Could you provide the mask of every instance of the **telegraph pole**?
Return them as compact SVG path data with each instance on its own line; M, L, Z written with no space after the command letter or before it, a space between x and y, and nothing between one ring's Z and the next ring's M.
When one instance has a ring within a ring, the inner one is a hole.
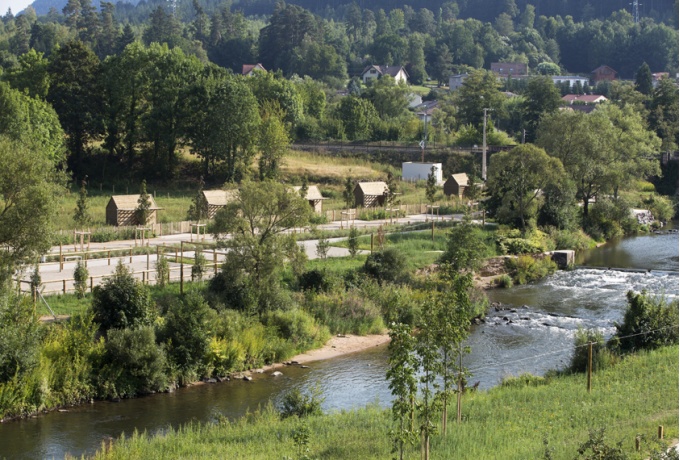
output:
M483 181L487 181L487 136L486 132L487 130L487 112L493 110L489 108L484 108L483 136L482 157L482 177Z

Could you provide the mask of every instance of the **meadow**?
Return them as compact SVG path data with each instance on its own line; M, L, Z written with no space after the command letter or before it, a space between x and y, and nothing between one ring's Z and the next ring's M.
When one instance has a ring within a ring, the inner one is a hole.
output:
M646 459L653 444L643 441L643 452L635 452L635 437L641 434L646 441L655 439L658 425L663 425L667 439L678 438L678 346L673 346L625 357L618 365L594 374L592 393L587 392L585 375L580 374L509 380L492 390L466 394L463 399L462 424L455 423L455 408L450 411L449 434L435 436L431 448L431 459L480 459L517 460L546 458L546 440L553 459L576 459L578 447L589 439L589 429L605 428L605 442L611 447L619 443L630 459ZM391 447L388 433L392 425L390 412L375 405L366 408L307 418L302 422L295 417L282 420L271 405L232 423L224 419L214 424L194 424L150 438L141 433L114 443L111 448L97 453L96 459L122 459L215 458L220 457L258 459L300 458L293 436L303 423L309 431L308 458L329 459L382 459L390 457ZM418 458L419 448L413 445L405 458Z

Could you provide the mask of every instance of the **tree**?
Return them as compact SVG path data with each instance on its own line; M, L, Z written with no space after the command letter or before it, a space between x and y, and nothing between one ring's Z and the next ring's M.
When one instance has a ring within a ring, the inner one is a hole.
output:
M38 256L47 252L51 246L53 226L53 219L58 209L57 200L64 190L62 175L57 172L54 164L37 145L12 140L0 133L0 246L4 248L0 253L0 286L10 279L16 269L27 263L34 262Z
M347 177L345 181L345 186L343 192L343 198L346 208L350 209L354 206L355 202L354 190L355 186L351 177Z
M437 190L436 174L436 167L432 165L430 172L427 177L426 186L426 198L430 204L434 203Z
M87 291L89 278L89 272L87 268L83 262L78 261L75 269L73 274L74 282L74 287L77 298L82 299L85 295Z
M209 209L208 203L203 192L204 185L204 181L202 175L199 180L198 187L197 191L194 197L187 213L187 220L194 220L199 223L202 219L208 219Z
M260 180L273 179L278 178L280 162L290 146L290 140L283 119L285 115L276 102L271 102L267 101L263 106L261 113L261 120L258 143L260 151L260 157L258 161Z
M379 117L377 112L372 103L368 100L352 96L349 96L342 99L338 107L336 116L342 121L346 134L350 140L360 140L367 139L370 135L372 126Z
M467 270L473 271L479 268L481 264L482 258L486 252L483 231L477 226L472 223L470 216L466 214L461 223L453 227L448 235L447 246L446 250L442 256L440 262L449 264L452 269L456 271Z
M256 183L244 180L235 199L216 213L214 227L214 234L220 246L229 248L223 268L223 277L212 284L225 283L231 291L236 290L251 297L243 301L241 307L259 312L273 308L277 299L275 290L279 284L278 276L286 261L297 264L300 252L293 235L286 233L289 229L306 225L311 214L311 206L296 193L292 193L285 185L271 181ZM225 234L231 234L231 238L225 238Z
M408 60L407 71L409 75L411 83L417 85L422 85L428 77L425 67L426 64L424 51L425 41L422 35L417 34L413 34L409 37L408 48Z
M441 44L437 49L434 63L432 65L431 75L438 81L439 86L447 82L450 75L453 63L453 58L446 44Z
M386 188L384 193L385 197L385 206L390 208L399 204L399 202L396 198L398 191L398 185L395 178L393 173L391 171L387 171Z
M653 81L651 71L647 63L643 62L641 66L638 69L635 75L635 89L639 92L645 95L650 96L654 90L653 85Z
M417 438L417 434L414 429L413 423L415 408L415 401L417 390L417 370L418 364L415 353L415 340L408 325L400 324L392 324L389 331L390 339L388 347L389 356L388 361L388 369L386 373L386 378L389 382L389 387L394 398L392 405L392 419L398 423L398 428L389 432L393 440L393 452L399 451L399 460L404 459L404 449L406 444L412 444Z
M316 256L322 259L326 259L329 250L331 246L329 239L322 234L318 238L316 249Z
M524 144L514 148L508 152L500 152L493 157L490 167L488 184L489 194L499 197L502 204L502 209L498 211L499 216L509 216L502 219L507 221L508 217L517 218L521 223L522 232L526 232L527 220L535 217L538 210L537 204L542 190L550 184L557 183L565 174L563 166L559 160L546 154L542 149L530 144Z
M560 75L560 67L556 64L552 62L541 62L537 67L537 71L542 75L548 76L555 75Z
M556 112L562 104L561 96L559 90L553 82L551 78L545 76L531 78L524 93L523 114L523 124L526 129L526 142L533 142L536 136L536 130L541 117L545 115Z
M47 96L47 100L52 104L59 117L62 126L67 135L67 142L71 155L69 159L69 167L75 172L80 173L87 143L98 136L102 132L101 119L101 98L98 86L101 68L99 60L95 54L83 43L79 41L72 41L63 45L52 54L48 68L51 82Z
M6 73L5 77L12 87L27 92L29 96L34 98L45 99L47 95L50 84L50 80L48 72L48 62L43 53L32 48L26 53L18 57L19 66L12 68Z
M650 108L649 121L650 126L662 140L662 151L668 151L677 150L678 146L679 113L678 104L679 99L678 94L678 86L674 84L672 80L668 78L662 78L653 93L649 108Z
M166 284L169 280L170 272L170 265L167 259L164 255L159 253L155 264L156 274L156 285L162 288L164 288Z
M4 285L0 289L0 384L4 383L21 376L33 370L39 363L42 331L38 317L33 313L33 308L30 304L30 297L18 295L15 289L6 289Z
M457 90L454 98L454 102L457 107L457 121L460 126L470 124L481 129L484 117L484 108L488 108L498 113L501 109L504 97L499 90L499 84L496 76L493 72L482 70L478 70L470 73L461 87Z
M390 248L371 253L367 258L363 267L363 271L368 275L375 279L381 285L384 283L395 283L400 281L404 276L406 268L406 261L404 255L394 248Z
M93 320L98 324L103 332L113 329L138 328L150 325L153 319L153 302L147 287L140 282L135 280L130 270L126 268L120 259L112 276L106 279L102 285L95 286L93 290L92 301Z
M627 294L628 305L622 323L616 323L617 334L613 340L621 350L628 352L646 349L652 349L678 343L678 299L668 301L662 296L654 296L647 292L637 293L630 290Z
M88 211L88 207L86 181L82 179L81 183L81 187L79 191L79 195L77 200L73 218L76 227L84 228L88 225L90 221L90 217Z
M135 210L135 214L136 220L138 225L143 226L147 225L151 216L152 209L151 208L151 201L150 196L147 192L146 184L146 180L143 180L140 187L140 195L139 195L137 208Z
M404 115L408 107L409 102L408 97L410 90L404 81L395 82L394 78L388 75L385 75L373 83L367 90L363 92L362 97L370 101L380 117L384 120L398 118Z
M350 228L348 238L348 250L350 257L354 258L359 250L359 242L358 240L359 236L359 231L353 224Z

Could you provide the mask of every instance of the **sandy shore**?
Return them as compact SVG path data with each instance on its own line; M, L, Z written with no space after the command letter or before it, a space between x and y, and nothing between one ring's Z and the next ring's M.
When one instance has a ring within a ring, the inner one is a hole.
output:
M288 361L294 361L300 364L316 361L329 359L348 354L365 350L387 343L390 339L387 334L360 336L348 334L349 335L338 335L331 338L323 347L306 352L293 357ZM284 363L276 363L271 365L263 367L264 371L282 367Z

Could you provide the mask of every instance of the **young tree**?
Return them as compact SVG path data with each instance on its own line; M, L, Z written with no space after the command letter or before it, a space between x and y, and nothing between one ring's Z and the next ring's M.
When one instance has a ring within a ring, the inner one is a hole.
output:
M278 175L280 162L287 151L290 143L290 139L285 125L283 121L285 114L276 102L266 101L261 110L261 121L259 133L259 141L260 157L258 161L260 180L271 179L275 179Z
M390 171L388 171L386 181L387 188L386 188L384 193L385 197L385 206L390 208L399 204L399 201L395 198L398 193L398 185L395 178L393 173Z
M348 250L352 258L354 258L358 252L359 248L359 240L358 242L359 235L359 231L355 226L351 226L349 231L348 242Z
M206 271L207 265L207 261L205 257L201 251L195 250L194 253L194 262L191 268L191 277L192 281L197 282L201 282Z
M89 224L90 220L88 209L86 181L82 180L79 195L77 200L73 218L76 225L76 227L84 228Z
M393 442L393 453L398 452L400 460L404 459L404 449L406 444L413 444L418 435L414 429L415 402L417 391L417 373L418 363L415 351L415 339L412 334L410 326L402 324L392 324L389 331L390 341L388 346L389 356L386 378L389 382L389 387L394 398L392 405L392 418L398 424L398 428L390 431Z
M523 105L523 124L526 129L526 142L533 142L536 136L536 130L541 117L547 114L555 113L562 104L561 95L551 78L544 76L542 77L534 77L529 80L526 90L523 94L525 97Z
M301 198L306 199L309 188L308 179L306 174L305 174L302 179L301 188L300 186L299 193Z
M159 254L158 258L155 265L156 271L156 285L163 288L169 280L170 270L170 266L168 261L163 254Z
M328 252L330 248L330 241L325 237L321 234L318 239L316 249L316 256L322 259L326 259Z
M140 194L138 200L138 205L135 211L136 220L138 224L142 226L146 226L151 216L151 204L150 195L147 193L146 180L143 180L140 187Z
M651 71L647 63L643 62L641 66L638 69L635 76L635 89L639 92L645 95L650 96L653 92L653 81Z
M427 177L426 188L426 198L430 204L434 203L437 190L436 175L436 170L435 166L432 166L430 172Z
M87 268L83 262L78 261L75 269L73 274L74 282L74 286L76 297L80 299L84 298L88 288L89 272Z
M345 203L345 206L349 209L353 207L355 203L354 188L354 183L351 177L347 177L345 181L345 186L343 192L343 199Z
M208 218L209 210L208 202L203 193L204 183L202 175L199 180L198 188L187 213L187 219L197 221L199 224L201 220Z
M466 270L475 271L481 266L482 258L486 251L486 247L484 243L484 237L482 229L473 224L469 213L466 213L461 223L453 227L450 232L448 238L446 251L442 255L440 262L449 264L452 269L457 271Z

